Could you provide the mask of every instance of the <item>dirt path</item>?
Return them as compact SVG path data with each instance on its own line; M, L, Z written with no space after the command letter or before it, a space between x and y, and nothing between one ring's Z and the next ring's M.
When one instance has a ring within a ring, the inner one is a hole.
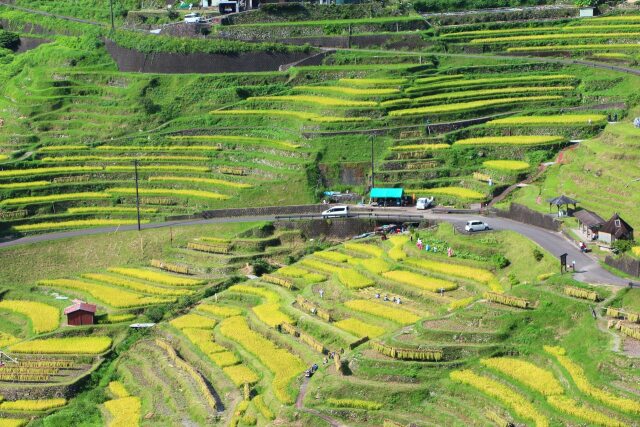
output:
M316 410L307 408L304 407L304 399L308 390L308 385L311 378L304 377L302 382L300 386L300 390L295 404L296 408L301 411L318 417L322 419L328 423L333 427L347 427L338 421Z

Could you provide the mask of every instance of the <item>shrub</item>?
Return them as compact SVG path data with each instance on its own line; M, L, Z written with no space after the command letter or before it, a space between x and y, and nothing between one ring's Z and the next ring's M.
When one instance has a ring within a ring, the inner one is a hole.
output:
M617 253L624 253L629 251L634 247L635 243L634 241L628 240L617 239L613 242L612 247L612 249Z
M534 248L532 254L533 252L533 256L536 261L539 262L544 258L544 253L537 248Z
M409 311L399 308L393 307L391 302L386 304L368 300L352 300L344 302L344 305L350 309L382 318L404 325L413 324L421 318Z
M32 326L33 332L37 334L56 330L60 325L60 312L58 308L40 302L21 300L2 300L0 303L0 309L2 309L18 313L29 318Z
M99 336L93 336L89 337L48 338L44 339L37 339L29 341L25 341L14 345L9 349L13 352L20 353L45 354L100 354L110 349L112 342L111 337Z
M509 266L510 262L504 255L500 254L495 254L491 256L491 262L497 267L495 268L503 269Z

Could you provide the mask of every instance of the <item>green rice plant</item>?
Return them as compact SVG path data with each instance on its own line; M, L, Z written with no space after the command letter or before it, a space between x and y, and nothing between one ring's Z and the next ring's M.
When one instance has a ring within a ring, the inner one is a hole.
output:
M384 86L401 85L407 83L408 80L404 78L341 78L337 81L345 85L360 87L369 87Z
M66 399L62 398L54 398L52 399L26 400L6 401L0 402L0 410L4 411L27 412L47 411L53 409L65 406L67 403Z
M494 357L496 358L480 359L481 364L504 374L524 384L528 387L546 396L559 395L564 394L564 389L560 383L550 371L539 367L527 361L510 357Z
M106 151L125 152L129 151L148 152L195 151L218 151L222 149L218 146L198 145L176 145L154 146L131 146L125 145L119 146L104 145L95 147L95 150L102 151ZM146 157L142 158L146 160ZM206 156L204 159L208 159Z
M139 165L138 170L142 172L173 172L171 173L180 172L209 172L211 167L203 166L173 165ZM134 172L134 166L114 165L110 166L105 166L104 170L108 172Z
M109 267L108 271L135 278L149 281L149 282L172 286L196 286L204 284L206 280L187 278L160 272L138 268Z
M375 257L380 259L384 254L384 250L380 247L372 244L356 243L351 243L347 242L342 246L347 250Z
M400 90L396 88L365 88L367 89L336 86L294 86L293 89L297 91L304 92L326 93L333 94L353 96L361 96L368 97L390 95L395 94L400 92Z
M431 151L445 149L450 148L450 144L438 143L433 144L411 144L395 146L391 147L391 151Z
M487 196L477 191L461 187L435 187L437 188L421 189L405 189L405 193L416 193L420 194L441 195L450 196L462 199L480 200L485 198Z
M268 420L272 420L276 418L274 414L269 407L265 403L262 395L258 395L251 400L254 404L256 408L260 413L260 414Z
M530 164L524 161L512 160L492 160L483 162L483 166L492 169L508 171L520 171L525 170L530 168Z
M319 114L307 112L283 110L216 110L209 113L213 115L228 116L240 116L244 115L268 117L270 116L277 117L293 118L301 120L306 120L316 122L324 122L328 123L339 122L354 122L371 120L369 117L340 117L324 116Z
M272 384L275 396L283 403L290 404L295 401L295 397L289 393L289 384L304 371L306 366L304 362L297 356L284 349L277 347L274 343L255 331L251 329L244 318L238 316L228 318L222 321L220 327L220 333L227 338L236 342L255 357L268 369L273 373L274 377Z
M81 192L77 193L70 193L54 194L42 196L33 196L14 198L2 200L0 203L2 205L13 205L30 204L55 202L64 201L85 200L102 199L111 197L110 194L101 192Z
M34 301L5 299L0 301L0 309L18 313L29 318L32 326L33 332L37 334L54 331L60 326L60 310L56 307L43 303Z
M465 77L463 74L454 74L450 75L442 75L429 77L419 78L415 80L415 84L428 84L433 83L450 80L459 80Z
M529 135L523 135L521 136L491 136L471 138L463 139L459 140L454 143L456 145L487 146L500 145L531 146L557 144L565 142L566 138L559 136Z
M625 44L616 44L608 43L596 44L592 43L590 44L555 45L537 46L513 47L507 48L507 52L516 52L539 51L561 51L596 50L638 50L638 44L633 43Z
M457 289L457 284L453 282L421 275L408 271L399 270L390 271L382 274L384 277L395 281L407 285L431 292L437 293L443 291L449 291Z
M0 178L8 178L24 176L31 176L55 174L64 174L78 172L98 172L104 169L99 166L65 166L63 167L30 168L22 169L4 170L0 171Z
M71 214L104 214L127 213L136 213L137 209L134 207L123 207L117 206L113 207L105 206L92 206L88 207L76 207L68 208L67 212ZM158 212L158 208L140 208L140 213L145 213L152 214Z
M30 181L28 182L19 182L4 184L0 184L0 190L5 189L22 189L37 188L44 187L50 185L50 181Z
M551 40L555 42L557 40L578 39L583 38L590 39L601 36L606 38L635 37L640 36L640 33L636 32L608 32L601 35L592 33L560 33L510 36L472 39L471 43L477 44L496 43L505 43L544 40Z
M384 328L364 322L358 319L350 317L339 321L334 323L334 327L335 326L352 334L358 337L365 337L374 338L380 336L386 332Z
M220 200L230 199L230 196L208 191L196 190L175 189L153 188L140 188L138 191L140 195L147 196L173 196L192 197L205 199ZM107 194L123 194L127 195L136 194L136 188L126 188L118 187L116 188L111 188L107 190Z
M150 297L110 286L97 284L74 279L54 279L52 280L42 280L38 282L38 286L43 286L64 289L69 289L82 292L90 295L94 298L116 308L130 308L150 305L167 303L175 301L175 298L161 297Z
M347 307L356 311L368 314L395 322L405 326L417 322L420 318L413 313L404 309L394 307L391 303L384 303L368 300L357 299L347 301L343 304Z
M219 179L203 178L194 177L172 176L151 176L148 181L175 182L200 183L221 186L233 188L252 188L253 186L249 184L239 182L223 180Z
M111 337L101 336L88 336L86 337L45 338L21 342L10 347L11 351L17 353L40 354L100 354L105 352L110 349L112 342Z
M362 101L348 100L340 98L334 98L321 96L305 95L283 95L279 96L266 96L252 97L246 98L250 101L269 101L313 104L326 107L374 107L378 105L378 103L373 101Z
M456 88L461 88L465 86L472 86L492 84L505 84L523 82L542 82L551 81L570 80L575 79L575 76L563 74L551 74L549 75L533 75L504 77L491 77L475 79L446 81L428 87L428 89L443 88L455 87Z
M516 104L544 101L548 101L559 100L563 98L562 96L548 95L540 96L516 97L474 101L459 103L445 104L390 111L389 116L394 117L398 117L414 115L459 112L495 106L506 106Z
M470 370L459 370L453 371L449 374L452 381L468 385L497 400L509 407L519 416L525 419L533 421L536 427L549 427L549 421L546 416L539 412L529 401L526 397L503 384L486 376L476 374Z
M113 226L132 225L138 222L134 219L130 220L122 219L91 219L89 220L75 220L55 222L46 222L31 224L18 225L12 226L13 230L21 232L37 231L53 229L77 228L106 226ZM141 220L141 223L148 223L150 220Z
M167 139L181 141L185 140L190 141L203 141L220 144L224 143L235 144L252 144L262 146L275 146L280 149L291 150L297 150L301 145L286 141L269 139L265 138L245 136L225 135L184 135L180 136L171 136Z
M377 402L369 401L354 399L340 399L328 398L326 402L330 406L342 408L364 409L367 410L377 410L381 409L383 405Z
M338 278L341 283L345 286L350 289L361 289L367 287L372 286L376 283L371 279L354 270L343 268L338 271Z
M433 101L483 97L491 97L492 95L515 94L522 94L540 92L544 93L570 91L576 89L572 86L531 86L527 87L500 88L496 89L472 90L457 92L448 92L425 96L404 99L404 102L408 102L419 103ZM400 100L383 101L380 106L387 107L399 103Z

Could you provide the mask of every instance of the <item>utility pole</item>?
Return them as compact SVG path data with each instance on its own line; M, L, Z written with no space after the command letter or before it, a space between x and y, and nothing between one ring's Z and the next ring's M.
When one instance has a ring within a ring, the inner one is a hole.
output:
M111 26L111 32L113 33L115 32L114 15L113 4L113 0L110 0L110 8Z
M373 189L375 186L375 182L374 161L374 135L370 135L371 147L371 188Z
M141 231L140 208L139 197L138 172L138 160L134 160L135 181L136 197L137 222L137 225L138 231Z

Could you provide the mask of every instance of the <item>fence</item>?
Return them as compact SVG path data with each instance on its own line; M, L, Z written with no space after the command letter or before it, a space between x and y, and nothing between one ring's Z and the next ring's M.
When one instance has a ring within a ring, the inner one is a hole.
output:
M553 231L559 231L561 226L561 222L551 215L541 213L528 208L527 207L516 203L511 203L509 211L495 210L496 216L507 218Z

